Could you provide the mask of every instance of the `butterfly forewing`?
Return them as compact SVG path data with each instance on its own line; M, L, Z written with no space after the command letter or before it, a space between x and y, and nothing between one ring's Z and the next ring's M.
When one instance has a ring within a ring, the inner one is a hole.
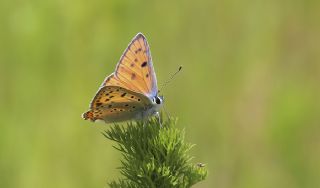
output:
M116 69L115 73L107 78L102 85L106 86L111 85L117 85L126 89L143 94L149 97L155 96L157 93L157 83L152 62L149 46L145 38L142 34L138 34L132 41L129 45L120 59Z
M98 119L103 120L108 123L109 122L114 122L127 120L132 119L142 118L139 112L143 112L144 108L150 105L150 101L147 97L143 95L126 89L121 87L115 86L106 86L101 88L96 95L91 103L90 108L91 110L87 112L83 115L84 118L94 121Z

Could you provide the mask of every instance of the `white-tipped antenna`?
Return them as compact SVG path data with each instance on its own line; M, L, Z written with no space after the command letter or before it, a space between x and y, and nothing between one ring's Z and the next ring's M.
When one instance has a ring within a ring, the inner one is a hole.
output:
M157 91L159 92L167 85L171 82L174 77L182 70L182 66L180 65L178 69L175 73L170 76L170 78L161 85L159 90Z

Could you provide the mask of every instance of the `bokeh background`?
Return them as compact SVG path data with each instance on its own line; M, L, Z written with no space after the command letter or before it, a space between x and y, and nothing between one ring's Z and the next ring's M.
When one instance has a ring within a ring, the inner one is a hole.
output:
M185 128L187 141L196 144L191 153L195 158L193 162L204 162L209 171L209 178L193 187L199 188L216 187L222 188L275 187L320 187L320 45L320 1L302 0L237 1L233 0L162 1L98 0L87 1L81 0L15 1L1 0L0 5L0 123L0 187L15 188L69 188L106 187L107 182L120 176L118 170L120 154L112 147L112 143L99 133L109 127L105 125L82 120L80 115L88 109L88 104L105 77L113 71L120 56L131 39L139 32L143 32L149 40L159 84L163 83L181 64L185 68L164 91L167 111L179 118L179 128Z

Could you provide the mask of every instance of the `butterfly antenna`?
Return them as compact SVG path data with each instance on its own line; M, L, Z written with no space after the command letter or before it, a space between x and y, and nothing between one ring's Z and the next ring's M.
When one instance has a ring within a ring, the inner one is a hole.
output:
M182 66L179 66L178 70L176 72L170 76L170 78L161 85L159 91L157 92L160 92L165 86L169 84L178 73L182 70Z

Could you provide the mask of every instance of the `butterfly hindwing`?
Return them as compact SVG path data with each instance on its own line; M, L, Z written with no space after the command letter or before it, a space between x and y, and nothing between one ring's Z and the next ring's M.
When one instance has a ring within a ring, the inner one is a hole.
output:
M90 105L90 111L84 113L83 117L90 120L94 121L98 119L103 120L108 123L108 122L112 122L121 121L128 119L133 119L140 115L139 112L143 112L144 108L150 105L150 101L147 97L143 95L126 89L121 87L115 86L107 86L99 88L100 89L94 98Z
M117 85L132 91L143 94L147 96L155 96L157 93L157 85L156 76L154 72L150 50L146 39L140 32L132 41L127 48L121 57L116 69L115 73L111 75L106 79L102 85L106 86L111 85Z

